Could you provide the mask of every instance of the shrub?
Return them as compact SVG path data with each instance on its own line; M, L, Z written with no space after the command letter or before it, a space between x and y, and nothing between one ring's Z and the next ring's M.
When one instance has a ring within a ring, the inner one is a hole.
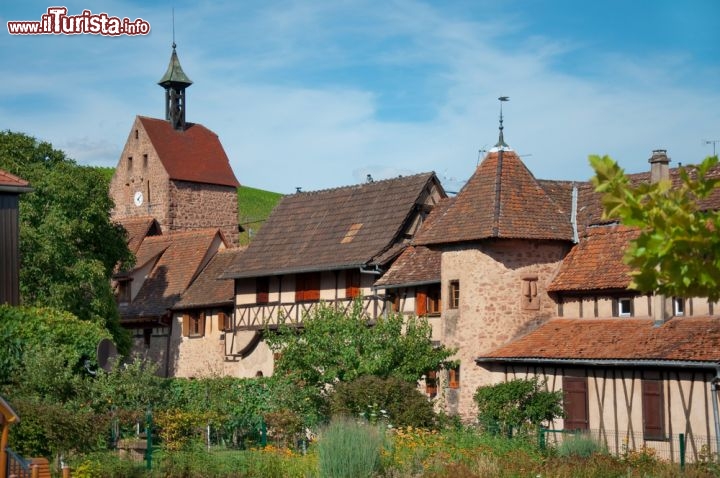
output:
M516 379L494 385L479 387L474 395L474 399L478 406L478 419L481 425L491 431L495 430L510 434L515 429L521 429L530 426L538 426L545 421L551 421L559 417L563 416L561 391L550 392L544 389L545 382L536 377L528 379Z
M583 434L575 434L566 436L558 447L557 450L558 455L562 457L570 457L574 456L579 457L586 458L598 453L607 453L607 448L589 435Z
M419 391L415 385L395 377L390 377L385 379L374 376L363 376L351 382L337 384L330 398L331 410L333 415L363 416L371 421L375 421L370 414L375 413L375 419L379 419L383 416L387 416L387 420L394 426L434 427L436 419L431 402Z
M381 450L384 442L384 435L378 427L344 418L335 419L321 432L318 443L319 472L321 478L355 478L372 477L380 467Z

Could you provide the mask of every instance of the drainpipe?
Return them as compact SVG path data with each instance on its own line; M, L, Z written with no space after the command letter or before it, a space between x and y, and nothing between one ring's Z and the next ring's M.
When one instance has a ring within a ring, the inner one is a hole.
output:
M711 383L711 387L713 410L714 419L715 435L715 441L717 444L720 439L720 414L718 410L718 384L720 381L720 365L716 369L716 375L713 379Z

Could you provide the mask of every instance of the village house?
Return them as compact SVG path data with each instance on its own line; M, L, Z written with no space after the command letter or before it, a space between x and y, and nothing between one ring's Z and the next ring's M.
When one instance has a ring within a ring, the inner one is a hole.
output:
M446 195L434 173L424 173L326 190L298 193L283 197L250 245L227 270L224 277L235 281L235 307L231 329L225 336L228 360L239 361L238 371L244 376L273 373L274 355L261 337L264 330L276 328L281 323L296 326L322 302L334 305L342 310L348 310L354 301L361 299L364 313L375 319L385 312L386 299L377 295L374 284L414 236L429 213ZM255 370L245 367L243 363L257 364Z
M0 265L0 304L18 305L20 301L19 284L19 268L20 264L19 247L19 195L32 191L28 182L3 170L0 170L0 232Z

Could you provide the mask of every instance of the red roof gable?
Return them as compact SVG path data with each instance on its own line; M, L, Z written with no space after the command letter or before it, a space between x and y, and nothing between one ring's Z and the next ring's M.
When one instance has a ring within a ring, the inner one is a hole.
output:
M594 290L627 289L631 281L630 268L623 260L625 251L630 241L637 238L640 232L638 229L617 225L607 225L587 228L586 234L564 259L556 276L548 288L549 291L585 291Z
M236 187L240 186L230 166L228 158L217 135L200 124L187 123L185 130L175 130L168 121L139 116L139 120L147 133L162 163L171 179Z
M688 317L673 319L655 327L653 319L616 318L612 319L553 319L527 335L478 358L478 362L511 361L519 359L523 361L561 360L672 361L699 361L720 362L720 317Z
M511 238L572 240L573 234L569 212L562 209L540 185L515 152L507 150L489 153L443 215L435 220L431 226L423 229L416 239L416 244L435 244L478 240L490 238Z

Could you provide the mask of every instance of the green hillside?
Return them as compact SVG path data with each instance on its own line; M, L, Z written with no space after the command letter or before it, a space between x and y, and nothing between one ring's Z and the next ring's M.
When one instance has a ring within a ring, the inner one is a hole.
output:
M238 190L239 225L245 230L239 234L239 245L248 245L251 239L258 231L282 196L282 194L266 191L245 186L241 186Z

